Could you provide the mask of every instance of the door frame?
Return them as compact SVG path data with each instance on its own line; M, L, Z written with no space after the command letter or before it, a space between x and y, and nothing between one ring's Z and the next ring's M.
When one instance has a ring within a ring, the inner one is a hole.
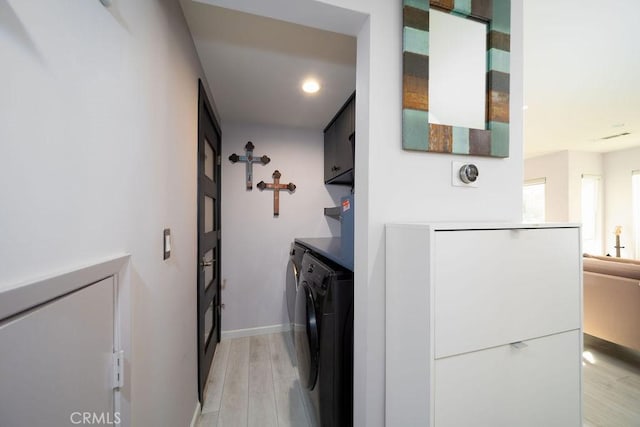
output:
M198 78L198 129L197 152L197 239L196 282L197 304L196 310L198 363L197 370L199 401L203 403L207 377L210 369L217 344L221 338L221 236L221 169L221 157L220 150L222 142L222 133L215 114L210 102L202 80ZM204 127L202 121L202 114L208 115L219 140L220 146L217 153L217 157L214 161L214 175L217 176L216 189L217 199L214 208L215 216L214 229L217 233L217 249L215 254L214 273L215 283L210 286L215 286L215 293L217 300L214 306L214 326L217 330L216 334L209 343L215 346L209 355L206 352L207 343L202 339L204 332L204 313L202 305L207 292L204 288L201 293L202 268L201 263L201 253L202 235L201 230L204 226L202 212L204 208L200 195L202 189L201 178L204 174L203 165L201 158L204 154Z

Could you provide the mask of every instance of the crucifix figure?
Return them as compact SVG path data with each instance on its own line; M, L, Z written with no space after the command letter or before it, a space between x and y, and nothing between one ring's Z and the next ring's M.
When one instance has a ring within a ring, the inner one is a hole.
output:
M245 147L246 151L246 155L240 156L234 153L230 157L229 155L229 159L232 163L241 162L246 162L246 190L252 190L253 177L252 170L252 165L259 162L265 165L270 162L270 158L268 156L264 155L258 158L254 158L253 154L254 146L250 140Z
M274 190L274 216L279 216L279 190L287 190L293 192L296 188L295 184L291 183L287 184L280 184L281 173L276 169L272 176L275 182L271 183L266 183L262 181L257 184L257 186L260 190L264 190L265 188Z

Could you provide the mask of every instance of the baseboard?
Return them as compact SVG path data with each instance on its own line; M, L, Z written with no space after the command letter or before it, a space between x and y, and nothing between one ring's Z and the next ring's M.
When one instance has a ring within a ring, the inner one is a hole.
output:
M279 325L275 325L252 328L232 330L226 331L222 331L222 339L229 339L252 336L269 334L290 331L290 324L281 324Z
M190 427L194 427L197 425L198 419L200 415L201 411L201 405L199 401L197 401L194 413L191 420Z

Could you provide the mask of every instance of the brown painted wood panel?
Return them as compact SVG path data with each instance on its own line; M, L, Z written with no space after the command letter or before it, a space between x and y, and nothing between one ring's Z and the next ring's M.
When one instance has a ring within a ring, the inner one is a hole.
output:
M413 76L405 75L403 77L403 108L407 109L411 109L424 111L428 111L429 106L428 103L428 80Z
M415 8L406 5L403 9L403 25L407 27L415 28L420 30L429 31L429 12Z
M428 111L428 85L429 63L429 57L411 52L403 52L403 108L415 109L416 110Z
M488 110L488 120L491 121L506 123L509 123L509 94L501 92L494 91L490 91Z
M429 71L429 57L424 55L417 54L412 52L403 52L403 75L409 75L425 79L428 79Z
M487 73L487 91L489 92L493 90L497 92L509 93L510 85L510 76L509 74L493 70Z
M447 11L449 11L453 10L454 6L454 0L430 0L430 4L429 2L430 7L433 7L439 9L443 9Z
M452 126L435 124L429 124L429 151L445 153L451 153L453 145Z
M473 129L469 129L469 154L474 155L478 155L487 156L491 155L491 133L489 130Z
M477 18L481 18L482 20L489 21L492 19L493 13L493 0L471 0L471 15Z
M510 51L510 36L511 35L496 31L490 31L487 35L487 45L489 49L493 48L508 52Z

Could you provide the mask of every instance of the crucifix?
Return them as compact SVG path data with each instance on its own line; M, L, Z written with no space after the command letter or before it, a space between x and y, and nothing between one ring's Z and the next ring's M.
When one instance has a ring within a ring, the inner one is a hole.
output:
M246 155L240 156L234 153L230 157L229 155L229 159L232 163L241 162L246 162L246 190L252 190L252 184L253 180L252 167L253 163L257 163L259 162L265 165L270 162L270 158L264 154L262 157L256 158L253 155L253 151L255 147L250 140L245 146L246 151Z
M279 216L279 190L287 190L293 192L296 188L295 184L291 183L287 184L280 184L281 173L276 169L272 176L275 182L271 183L266 183L262 181L257 184L257 186L260 190L269 189L274 189L274 216Z

